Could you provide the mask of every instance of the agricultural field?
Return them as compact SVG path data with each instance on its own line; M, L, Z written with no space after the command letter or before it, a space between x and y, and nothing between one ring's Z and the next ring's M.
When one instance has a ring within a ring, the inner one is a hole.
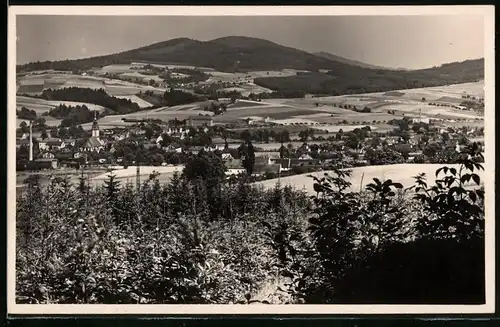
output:
M242 84L232 87L222 89L221 91L227 91L225 92L235 91L240 92L243 96L247 96L251 94L252 93L256 94L266 92L272 92L272 90L262 87L257 85L252 82L246 82Z
M336 132L341 129L347 131L367 124L380 131L390 130L394 127L385 124L389 120L422 115L422 117L445 119L451 124L457 119L481 119L475 112L455 109L443 106L432 106L427 103L434 101L452 105L460 103L464 94L480 97L484 96L483 82L444 86L365 94L308 98L302 99L267 99L260 102L255 101L241 100L230 106L224 114L214 117L215 123L232 123L247 118L262 120L268 117L274 123L289 127L300 125L317 126L320 131ZM115 79L49 72L41 75L28 75L20 77L18 83L18 91L35 94L49 87L56 88L75 86L79 87L102 88L112 96L129 99L145 109L152 104L136 96L139 92L152 91L158 94L164 93L166 89L153 87ZM219 81L240 84L225 90L236 90L245 95L271 91L253 84L253 78L265 76L289 76L298 74L296 70L271 71L259 71L243 73L225 73L210 69L205 72L212 76L207 83ZM122 118L156 118L164 120L182 119L205 112L201 110L203 102L183 106L167 107L125 115L104 117L100 122L103 126L121 126L130 124L122 121ZM110 65L99 69L103 73L108 72L130 77L142 77L149 79L156 77L142 74L136 69L147 63L134 63L130 65ZM23 106L41 113L48 111L60 103L22 97L18 97L17 109ZM368 106L371 110L370 114L337 107L341 105L351 105L360 109ZM178 68L197 68L192 66L163 64L153 64L159 67ZM86 104L90 109L103 111L102 107ZM65 103L71 106L78 103ZM388 114L393 110L395 114Z
M154 82L163 82L163 79L161 78L157 75L147 75L137 71L132 71L134 72L127 72L119 75L121 79L122 78L132 78L134 79L139 78L143 80L141 81L148 81L152 79L156 81Z
M116 65L111 65L105 66L96 71L96 72L101 73L111 73L115 74L120 73L126 73L131 71L131 67L134 65L126 64L114 64Z
M235 103L228 106L228 109L232 110L236 108L246 108L254 106L261 106L262 104L262 102L247 100L237 100Z
M24 96L16 96L16 110L19 110L23 107L25 107L36 112L38 116L43 114L62 104L69 106L85 105L91 110L95 110L101 112L105 110L105 108L101 106L93 104L81 102L66 101L62 101L54 100L50 101L42 99L26 97ZM58 126L62 120L48 116L42 116L46 121L47 126ZM23 121L27 122L26 120L18 119L16 121L16 127Z
M121 98L130 100L130 101L138 104L140 108L144 108L151 107L152 105L152 104L142 99L136 95L118 95L117 98Z
M53 89L73 87L88 88L97 89L104 88L104 78L69 74L62 74L48 73L50 74L34 75L29 75L19 78L17 82L19 86L17 93L26 93L31 94L36 91L33 90L43 88L37 92L40 93L44 90L49 89Z
M212 77L206 82L225 82L234 83L243 82L253 84L254 78L265 77L284 77L293 76L297 75L298 70L290 69L286 69L279 71L253 71L242 73L231 73L215 71L215 70L205 72ZM266 89L265 87L260 89Z
M128 96L135 95L140 92L151 91L162 94L167 89L155 88L151 86L142 85L131 83L121 82L123 83L116 83L110 84L106 83L105 89L108 94L112 96Z
M264 106L252 106L247 109L242 107L233 109L229 108L225 114L214 117L214 121L224 123L228 123L232 122L249 117L257 117L266 118L268 117L273 120L286 119L295 119L297 116L309 114L311 111L306 109L283 106L262 105Z
M61 119L57 119L49 116L45 116L42 118L44 118L46 122L44 123L49 127L55 127L59 126L62 120ZM27 120L16 118L16 126L18 126L23 122L24 122L29 125L29 121Z
M414 185L414 178L412 177L424 172L428 179L428 183L432 183L435 179L435 171L444 165L441 164L397 164L393 165L386 165L359 167L351 168L352 174L350 179L351 185L351 191L358 191L373 181L373 177L382 180L392 179L395 182L401 182L405 188ZM322 172L308 173L286 177L267 180L255 183L266 188L273 188L279 182L282 186L286 185L290 185L298 189L302 189L312 195L316 193L313 188L314 180L309 175L319 177L323 176L330 171L324 171ZM478 171L477 173L481 178L483 182L484 171ZM455 165L446 165L450 167Z
M68 74L50 74L29 75L19 78L17 82L17 94L25 93L33 95L39 94L44 90L52 88L53 89L75 87L97 89L104 89L109 94L113 96L130 95L134 95L142 91L152 91L156 93L164 93L166 88L156 88L151 86L143 85L125 81L103 77L87 76ZM131 77L143 77L148 80L153 79L159 80L158 76L143 75L134 70L130 70L130 65L114 65L101 68L114 73L119 73L123 71Z

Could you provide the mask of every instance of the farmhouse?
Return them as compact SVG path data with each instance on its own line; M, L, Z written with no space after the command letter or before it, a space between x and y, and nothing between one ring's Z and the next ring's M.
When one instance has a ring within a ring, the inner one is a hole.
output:
M412 123L423 123L430 124L431 119L427 117L423 117L419 118L414 118L412 119Z
M76 144L76 140L74 139L64 139L66 140L62 140L61 148L63 148L74 147Z
M229 153L223 153L222 155L222 159L226 161L229 160L234 160L234 157Z
M271 163L274 164L279 164L281 167L281 171L286 171L290 170L291 166L291 159L289 158L271 158Z
M191 116L193 117L189 117L187 122L189 127L194 127L209 126L213 126L213 118L210 116Z
M271 155L267 154L261 154L255 153L255 165L268 165L272 164L271 159Z
M225 165L227 169L226 175L236 175L245 172L245 170L242 165L242 163L240 159L231 159L225 161Z
M171 144L164 148L166 151L171 152L182 153L183 149L179 145Z
M104 143L98 138L94 137L90 137L86 142L83 148L85 150L83 151L94 152L99 152L104 149Z
M49 151L46 151L41 154L41 155L43 159L51 159L55 158L55 154L53 152Z
M213 151L220 150L220 151L224 150L224 145L217 144L213 144L211 145L205 146L203 149L206 151L210 152Z
M280 164L257 164L257 162L254 166L253 172L254 174L259 175L267 173L271 173L278 174L282 171L281 166Z
M307 159L295 158L291 158L290 161L290 166L293 167L299 167L297 166L305 167L309 167L316 166L320 165L320 160L318 159Z

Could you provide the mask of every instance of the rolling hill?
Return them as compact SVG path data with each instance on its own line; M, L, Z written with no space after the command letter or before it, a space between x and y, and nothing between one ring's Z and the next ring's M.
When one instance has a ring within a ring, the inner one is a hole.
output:
M476 81L484 78L484 59L470 60L459 63L452 63L428 69L405 71L368 67L364 64L335 56L317 55L262 39L238 36L230 36L207 41L200 41L187 38L179 38L157 43L139 48L114 54L83 59L73 60L37 62L17 66L17 72L54 69L61 70L87 70L93 67L101 67L112 64L126 64L136 61L159 63L180 64L213 68L222 72L241 72L292 69L309 71L309 73L300 73L296 76L255 78L255 84L280 92L297 91L316 94L332 94L376 92L417 87L423 87Z
M325 58L319 57L305 51L283 46L269 41L255 38L235 36L230 36L204 42L185 38L179 38L157 43L147 46L114 54L83 59L50 62L50 61L31 63L17 66L17 72L33 70L61 69L72 70L78 69L83 70L113 64L125 64L135 61L142 61L159 63L182 64L197 66L210 67L225 72L241 71L295 69L302 70L334 69L338 63Z
M339 64L338 69L333 69L326 73L300 73L295 76L281 77L255 78L254 83L258 85L284 94L299 90L305 93L333 95L384 92L394 90L428 87L474 82L484 79L484 58L446 64L436 67L426 69L406 71L401 71L382 69L369 69L356 66L351 66Z

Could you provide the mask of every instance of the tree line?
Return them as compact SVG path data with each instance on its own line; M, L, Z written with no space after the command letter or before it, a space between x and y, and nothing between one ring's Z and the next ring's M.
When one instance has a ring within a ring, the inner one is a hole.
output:
M47 100L73 101L78 102L82 102L94 104L110 109L115 114L125 114L134 112L140 110L139 104L133 102L128 99L123 99L111 96L103 89L99 89L97 90L89 88L69 87L70 88L52 89L44 90L40 96L40 98Z

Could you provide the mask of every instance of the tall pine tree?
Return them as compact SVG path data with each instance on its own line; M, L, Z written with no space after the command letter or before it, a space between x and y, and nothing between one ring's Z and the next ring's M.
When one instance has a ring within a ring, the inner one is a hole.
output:
M115 181L116 175L110 171L108 175L108 179L104 181L104 187L106 191L106 195L108 203L111 208L112 214L117 224L121 224L120 218L118 202L118 195L120 188L120 182L116 180Z
M243 162L242 162L248 176L251 176L253 172L255 163L255 150L250 140L248 140L246 144L244 157Z

